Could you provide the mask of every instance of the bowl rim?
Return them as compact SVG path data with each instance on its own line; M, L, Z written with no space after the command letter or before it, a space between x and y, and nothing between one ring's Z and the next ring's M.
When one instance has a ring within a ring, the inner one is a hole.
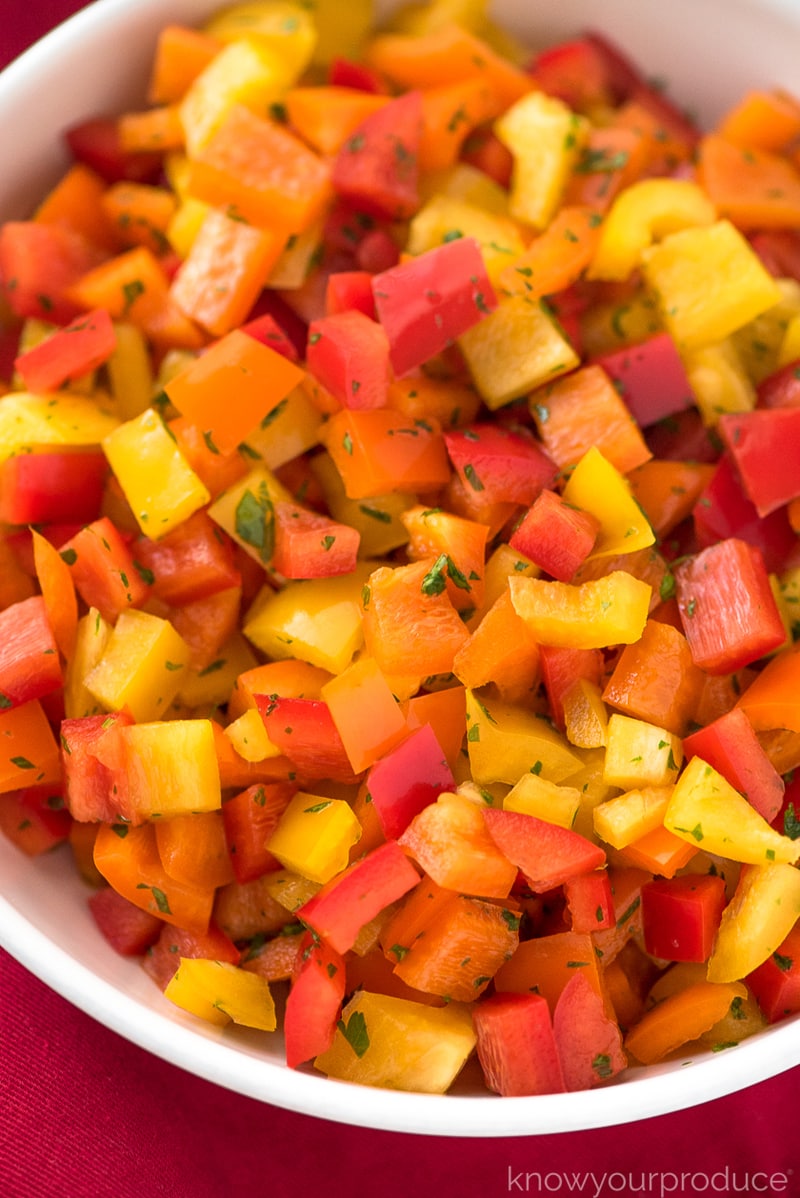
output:
M434 1095L374 1088L340 1081L264 1059L256 1063L221 1032L212 1039L200 1035L194 1021L176 1009L152 1010L101 977L50 939L8 901L0 895L0 943L21 964L62 997L111 1030L162 1059L208 1081L258 1101L330 1121L401 1133L456 1137L496 1138L563 1133L621 1124L609 1095L624 1089L631 1106L623 1122L630 1123L692 1107L750 1087L800 1064L800 1017L783 1025L779 1046L769 1034L760 1033L721 1053L710 1053L668 1064L665 1072L632 1072L616 1085L591 1090L541 1096L500 1098L496 1095ZM498 1119L489 1119L490 1110L497 1103ZM749 1079L745 1088L741 1083L743 1071Z
M335 1080L304 1070L290 1070L283 1064L242 1053L232 1037L200 1034L195 1020L167 1003L163 1013L152 1009L97 973L60 945L4 895L0 893L0 944L22 965L62 997L106 1027L171 1064L242 1095L292 1111L336 1122L401 1133L461 1137L510 1137L572 1132L633 1122L692 1107L751 1086L800 1064L800 1016L781 1025L778 1037L771 1028L722 1053L709 1052L682 1063L674 1062L647 1072L633 1070L618 1084L593 1090L543 1096L500 1099L497 1095L435 1095L379 1089ZM95 0L39 39L0 73L0 112L9 98L32 94L43 74L65 54L75 53L84 40L111 28L121 15L130 11L130 0ZM740 7L770 11L788 19L800 31L799 0L736 0ZM610 1096L624 1090L626 1095L624 1120ZM156 12L155 0L142 4L145 14ZM498 1118L490 1118L491 1103L498 1103Z

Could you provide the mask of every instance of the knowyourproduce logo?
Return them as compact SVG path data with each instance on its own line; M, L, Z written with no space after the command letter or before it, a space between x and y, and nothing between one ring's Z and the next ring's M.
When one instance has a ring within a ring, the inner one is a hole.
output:
M584 1195L588 1198L606 1198L610 1195L650 1195L662 1198L673 1195L718 1194L771 1195L789 1193L790 1174L778 1171L772 1173L734 1169L729 1166L714 1172L630 1171L597 1172L589 1171L537 1172L515 1171L508 1165L507 1192L540 1195Z

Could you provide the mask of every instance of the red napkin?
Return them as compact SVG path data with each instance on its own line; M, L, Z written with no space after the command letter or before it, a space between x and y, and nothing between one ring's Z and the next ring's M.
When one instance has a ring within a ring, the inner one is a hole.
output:
M620 1128L569 1134L464 1141L362 1130L290 1113L232 1094L154 1058L96 1023L55 995L4 953L0 952L0 1198L213 1198L306 1195L355 1198L492 1198L510 1194L585 1194L600 1198L615 1194L800 1194L800 1151L797 1138L798 1070L702 1107ZM53 25L83 5L76 0L4 0L0 66ZM503 1119L500 1099L495 1117Z

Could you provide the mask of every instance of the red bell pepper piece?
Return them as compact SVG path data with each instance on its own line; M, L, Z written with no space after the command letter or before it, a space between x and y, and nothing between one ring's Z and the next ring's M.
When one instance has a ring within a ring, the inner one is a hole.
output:
M375 71L363 64L347 59L336 57L330 65L328 82L333 86L347 87L373 94L385 94L387 89L383 81Z
M472 237L459 237L375 276L372 284L378 316L389 338L391 364L397 376L405 375L445 348L498 306L478 243Z
M575 508L566 503L555 492L545 489L539 495L509 539L511 548L529 558L549 575L563 582L569 582L592 550L600 525L599 521L589 513Z
M59 689L63 681L60 659L56 642L48 620L45 602L41 596L33 596L10 606L0 613L0 710L5 710L42 697Z
M685 738L682 744L686 762L694 756L700 757L725 777L735 789L744 795L759 814L771 824L781 809L784 795L784 783L761 745L745 712L739 708L734 708L716 720Z
M643 928L646 950L652 955L666 960L702 962L708 960L726 901L725 882L720 876L687 874L671 878L657 878L643 886L641 891Z
M344 953L353 947L361 928L389 905L402 897L419 882L419 874L407 856L395 841L388 841L352 864L326 884L296 912L297 917L314 930L338 952Z
M604 850L576 832L523 813L487 808L483 813L490 835L505 856L523 872L530 888L536 893L542 893L561 885L569 879L603 866L607 860Z
M88 901L91 913L101 933L115 951L124 956L141 955L157 941L164 926L163 921L156 916L135 906L110 886L93 894Z
M287 1066L294 1068L329 1049L334 1037L346 986L346 967L341 955L328 945L307 933L301 942L283 1019Z
M57 389L69 381L97 368L110 357L116 346L116 336L111 318L105 309L97 309L78 317L65 328L60 330L36 346L16 358L15 366L27 387L34 392L45 392Z
M290 503L278 503L274 505L275 523L275 542L271 565L280 574L289 579L325 578L348 573L355 569L360 541L360 533L351 526L337 522L324 515Z
M800 924L797 924L778 948L770 957L747 976L745 980L755 996L761 1010L769 1023L774 1023L787 1016L800 1011Z
M241 953L227 935L220 930L212 920L205 932L191 931L172 925L162 923L162 929L156 942L148 949L143 962L144 968L163 991L178 968L181 958L200 958L227 962L236 965L240 963Z
M669 416L692 407L694 400L690 383L674 342L669 333L661 333L644 342L626 347L595 359L595 364L600 365L612 379L619 393L640 427L645 428Z
M563 700L564 696L573 684L580 679L585 679L600 685L604 670L602 651L595 649L576 649L541 645L540 650L540 665L542 677L554 722L563 731L565 727Z
M179 606L208 597L223 590L240 585L241 577L234 564L233 542L211 520L203 510L195 513L160 540L156 541L141 536L135 543L133 549L134 562L138 563L137 572L147 581L152 583L152 594L166 603Z
M797 538L790 524L785 510L780 509L763 518L758 515L754 505L745 493L731 459L726 454L721 460L714 475L695 506L692 515L698 542L702 547L714 545L718 540L736 537L759 549L769 572L781 572L788 556L796 546Z
M386 406L390 379L389 356L389 341L383 328L361 311L350 310L314 320L309 327L307 358L308 369L325 388L332 393L343 407L354 409L376 408Z
M698 411L694 407L668 416L649 428L646 433L646 442L654 457L660 459L706 463L716 462L719 457L719 444L713 440Z
M397 265L400 255L398 247L388 231L382 228L376 228L365 233L358 243L355 249L356 263L360 270L375 274L385 271Z
M431 725L425 724L372 766L367 776L367 789L385 836L389 839L395 839L403 833L413 818L425 807L436 800L441 793L455 790L455 781Z
M148 182L154 180L161 166L162 157L159 153L126 151L122 147L117 119L113 117L94 117L70 128L65 135L68 146L75 159L86 164L107 181L112 183L122 181Z
M790 277L800 281L800 235L795 229L779 229L763 230L753 234L750 238L751 244L766 268L774 277L781 278Z
M419 206L418 183L418 155L422 126L422 98L418 91L410 91L392 101L366 118L345 143L334 160L332 171L332 184L337 193L359 209L371 215L392 220L403 220L413 215Z
M37 786L0 794L0 831L28 856L35 856L48 851L67 839L73 820L64 805L63 798L58 787Z
M788 408L800 408L800 359L789 363L763 380L757 387L758 408L763 409Z
M297 789L290 783L254 784L223 803L222 814L227 846L236 880L241 883L251 881L272 870L280 868L280 862L267 850L266 845L282 814Z
M587 112L600 106L610 107L622 97L613 90L606 62L598 47L586 38L576 38L545 49L537 55L530 67L530 72L541 90L564 101L574 111Z
M758 549L737 538L728 538L704 550L675 568L676 594L683 627L694 663L711 674L726 674L737 670L779 647L786 638L786 632L772 592L763 556Z
M254 338L293 362L299 362L300 356L298 350L288 334L271 313L267 312L250 320L241 326L241 331Z
M79 314L80 307L67 297L67 290L84 274L101 263L104 254L79 234L65 227L29 221L8 221L0 227L0 270L5 296L13 312L20 318L35 318L64 325Z
M376 316L374 299L371 287L371 273L365 269L355 271L339 271L331 273L328 278L326 292L326 311L328 315L333 315L351 310L355 310L374 320Z
M303 780L326 779L349 783L356 780L340 736L326 705L323 701L273 695L256 695L255 700L270 739L291 762Z
M444 434L445 444L451 461L467 491L478 492L483 500L491 503L504 502L525 505L531 505L542 490L553 486L557 473L556 466L531 434L525 430L508 430L491 424L477 423L464 429L454 430Z
M0 467L0 520L10 524L50 524L55 521L85 524L99 517L105 482L108 472L107 460L102 453L90 451L20 454L6 459Z
M736 466L745 490L760 517L765 517L800 495L800 408L775 408L775 409L725 414L719 418L718 429Z
M134 557L121 534L107 517L102 517L81 530L61 547L61 555L70 567L74 584L87 605L97 608L104 619L113 623L122 611L140 605L149 593L148 575L143 576L137 568Z
M690 148L696 145L700 137L700 129L660 91L646 81L632 61L626 56L620 48L606 37L594 31L588 31L585 36L591 45L599 52L605 65L611 87L620 99L635 101L654 115L667 130Z
M564 893L570 917L572 931L590 933L614 927L616 923L612 890L607 870L596 870L567 880L564 884Z
M503 1096L518 1096L564 1092L566 1088L560 1063L547 1000L540 995L503 993L494 995L475 1006L472 1013L477 1039L477 1052L487 1086Z
M102 742L116 725L127 726L134 722L129 713L125 709L121 712L65 719L61 725L61 755L66 804L74 819L80 822L101 822L130 821L134 812L125 802L125 797L115 785L114 771L100 758Z
M608 1016L603 999L579 969L564 988L557 1001L553 1015L553 1029L566 1089L570 1092L589 1089L608 1080L626 1068L628 1063L617 1023Z

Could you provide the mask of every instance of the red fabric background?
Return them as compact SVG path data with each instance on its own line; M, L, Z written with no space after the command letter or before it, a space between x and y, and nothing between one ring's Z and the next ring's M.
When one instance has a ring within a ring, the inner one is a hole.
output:
M797 1139L799 1070L702 1107L623 1128L557 1136L461 1141L360 1130L288 1113L227 1092L156 1059L97 1024L54 994L0 951L0 1198L226 1198L230 1195L281 1198L297 1193L335 1198L399 1198L411 1192L425 1198L485 1198L523 1191L525 1171L556 1175L584 1170L617 1174L602 1193L642 1193L638 1175L665 1172L665 1193L699 1193L704 1174L710 1194L742 1192L745 1171L753 1178L749 1192L781 1193L765 1187L764 1174L788 1174L785 1194L800 1195L800 1150ZM29 42L81 6L79 0L2 0L0 66L22 51ZM690 1188L676 1188L667 1171L701 1173L701 1180ZM530 1183L528 1193L568 1192L564 1179L552 1175L547 1190ZM658 1178L649 1190L658 1193Z

